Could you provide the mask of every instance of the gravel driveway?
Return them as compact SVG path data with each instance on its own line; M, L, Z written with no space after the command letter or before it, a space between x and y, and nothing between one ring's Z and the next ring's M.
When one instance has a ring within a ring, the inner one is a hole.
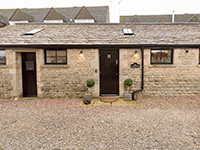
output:
M137 105L131 106L116 106L110 107L106 106L100 107L91 107L79 106L82 100L76 99L65 100L61 99L53 100L42 99L34 100L0 100L0 149L9 150L34 150L43 149L48 150L83 149L87 150L104 149L108 150L115 149L115 150L122 149L130 150L139 149L152 149L191 150L200 149L200 97L186 97L176 98L171 98L141 99L137 101Z

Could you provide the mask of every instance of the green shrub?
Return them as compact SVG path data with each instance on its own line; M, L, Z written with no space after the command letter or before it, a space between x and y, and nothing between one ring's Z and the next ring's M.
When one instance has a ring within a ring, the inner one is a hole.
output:
M124 83L125 86L132 86L133 84L133 80L129 78L125 80Z
M94 86L95 82L93 79L88 79L87 82L87 87L91 87Z

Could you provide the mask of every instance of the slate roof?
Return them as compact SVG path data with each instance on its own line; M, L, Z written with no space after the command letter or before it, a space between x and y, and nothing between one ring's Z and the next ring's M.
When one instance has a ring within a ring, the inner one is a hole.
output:
M5 26L5 24L1 22L0 23L0 28Z
M161 44L172 45L180 45L184 44L193 45L200 45L200 24L163 24L145 25L139 24L135 25L115 24L79 24L67 25L61 24L63 25L20 25L8 26L0 29L0 46L11 45L139 45L152 44L157 45ZM32 36L28 35L23 35L25 32L40 28L45 29ZM135 36L123 35L122 29L129 28L133 30Z
M139 20L140 23L151 23L168 22L172 22L172 15L136 15L132 16L120 16L120 22L123 23L134 23L136 19ZM175 20L173 20L177 23L181 23L194 22L200 22L200 14L175 14ZM195 17L196 19L192 19ZM197 18L199 20L196 20Z
M6 22L6 18L5 17L0 15L0 22L2 26L4 24L5 26Z
M4 19L4 22L8 25L9 24L9 20L12 16L16 10L17 9L0 9L0 17L1 15Z
M98 23L106 23L108 22L109 12L109 7L107 6L98 6L94 7L86 7L87 9L94 18ZM43 8L29 9L23 8L25 9L20 9L20 10L22 13L32 17L31 21L34 22L43 22L44 19L50 10L52 8ZM73 21L74 19L81 9L83 7L64 7L62 8L55 8L55 10L63 16L67 22L68 23L74 22ZM17 9L0 9L0 16L4 16L6 19L6 23L8 24L9 19L10 19L16 10Z

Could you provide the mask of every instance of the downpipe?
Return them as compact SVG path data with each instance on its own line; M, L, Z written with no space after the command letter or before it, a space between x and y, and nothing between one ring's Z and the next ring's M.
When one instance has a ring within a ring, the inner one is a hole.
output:
M132 100L135 100L135 94L139 92L143 91L144 87L144 49L142 46L141 50L142 52L141 56L142 62L141 66L142 64L141 75L141 88L136 90L132 92Z

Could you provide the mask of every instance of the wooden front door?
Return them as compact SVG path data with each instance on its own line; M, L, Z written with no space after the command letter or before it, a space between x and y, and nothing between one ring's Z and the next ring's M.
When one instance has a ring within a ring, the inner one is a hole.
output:
M119 51L116 49L112 50L100 50L100 95L103 96L115 95L119 95Z
M22 78L23 82L23 96L26 97L37 97L37 92L36 75L36 54L34 53L22 53L22 74L23 80Z

